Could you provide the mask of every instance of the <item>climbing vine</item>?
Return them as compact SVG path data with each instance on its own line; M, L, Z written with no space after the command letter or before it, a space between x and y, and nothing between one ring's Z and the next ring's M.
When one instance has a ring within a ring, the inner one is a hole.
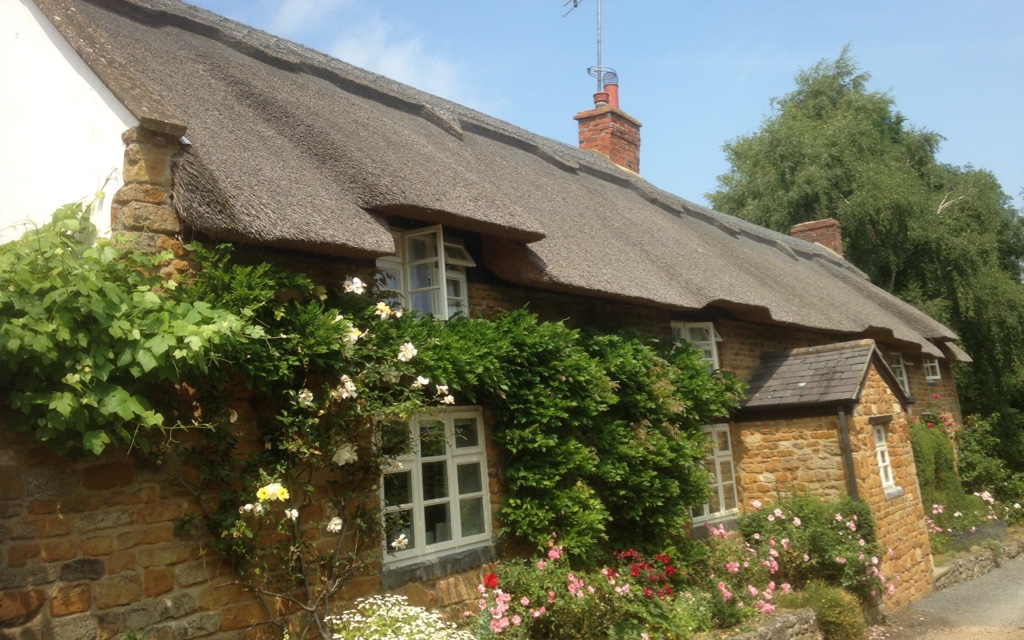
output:
M231 246L191 247L193 270L172 280L156 276L162 256L141 254L124 241L95 241L84 205L70 205L56 212L53 222L0 249L0 383L16 429L61 451L95 455L116 447L137 446L193 494L199 509L178 522L181 535L191 535L229 561L238 582L259 595L274 625L296 612L305 614L298 632L330 637L323 623L331 599L350 578L378 562L384 550L378 495L382 473L409 449L409 417L450 404L482 404L492 409L491 436L502 452L501 535L543 546L554 529L580 562L594 562L613 548L657 549L681 534L691 506L706 500L705 439L700 427L728 413L736 404L741 385L727 374L710 374L689 344L663 345L630 333L593 333L543 321L523 309L488 320L457 317L445 322L406 313L357 277L325 284L258 260L245 260Z

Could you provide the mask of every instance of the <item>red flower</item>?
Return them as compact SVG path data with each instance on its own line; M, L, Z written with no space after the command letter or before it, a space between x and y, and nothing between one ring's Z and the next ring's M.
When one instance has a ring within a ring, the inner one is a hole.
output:
M498 584L498 576L493 573L489 573L484 576L483 583L485 587L489 589L493 589L497 588Z

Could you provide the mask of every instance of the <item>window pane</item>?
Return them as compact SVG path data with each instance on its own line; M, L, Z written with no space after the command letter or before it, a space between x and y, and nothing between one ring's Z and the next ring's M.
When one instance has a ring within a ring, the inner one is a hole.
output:
M709 511L710 515L721 511L721 503L719 493L718 479L716 471L716 466L713 459L709 459L705 461L705 469L710 474L709 485L709 489L710 493L708 503Z
M460 495L475 493L482 491L482 484L480 463L472 463L470 464L462 464L458 465L458 490Z
M407 243L407 260L412 261L422 260L437 257L437 245L436 234L431 233L426 235L416 236L408 238Z
M424 508L424 519L426 530L426 545L443 542L451 540L452 532L449 503L433 505Z
M485 532L483 498L477 497L478 498L464 499L460 501L461 536L463 537L481 534Z
M738 508L735 487L735 483L729 483L727 484L723 484L723 491L725 499L725 510L732 510Z
M435 277L436 265L432 263L414 264L409 267L409 290L423 289L435 286Z
M724 429L722 430L716 430L717 446L718 452L728 453L730 449L729 431Z
M691 327L688 328L688 338L690 342L697 343L704 343L711 342L712 338L709 330L705 327Z
M443 461L437 462L422 463L423 496L423 500L434 500L448 497L447 463Z
M385 474L384 481L384 488L385 506L397 506L412 503L412 471L406 471L402 472Z
M416 548L417 544L414 535L414 516L412 510L405 510L401 511L388 513L385 516L385 524L387 551L394 552L403 550L395 547L392 543L404 535L407 543L405 547L406 550Z
M420 423L420 452L421 457L433 457L446 455L447 445L445 438L445 434L444 423L439 421L424 421Z
M456 448L469 448L479 446L479 437L476 418L462 418L454 420L455 442Z
M409 299L409 309L417 312L423 315L435 314L435 292L431 291L424 291L410 294Z

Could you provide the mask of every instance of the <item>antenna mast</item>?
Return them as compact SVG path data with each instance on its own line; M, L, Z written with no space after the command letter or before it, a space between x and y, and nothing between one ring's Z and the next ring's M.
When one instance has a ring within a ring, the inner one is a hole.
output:
M588 74L597 79L597 92L603 92L607 84L617 84L618 80L617 73L609 67L602 66L602 23L601 0L596 0L596 49L597 65L588 68ZM568 6L571 2L572 6L563 15L564 18L577 7L582 0L566 0L562 6Z

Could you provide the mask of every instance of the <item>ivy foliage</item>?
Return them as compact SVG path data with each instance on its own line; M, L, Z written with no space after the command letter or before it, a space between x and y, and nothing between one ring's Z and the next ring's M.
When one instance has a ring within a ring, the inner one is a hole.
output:
M360 286L318 285L307 276L237 255L231 247L193 248L194 268L177 282L155 276L162 256L145 256L103 239L91 245L85 208L77 204L58 211L52 223L0 249L0 376L15 416L12 425L61 451L80 450L97 454L114 443L158 444L168 428L199 426L168 445L191 471L184 474L206 510L181 525L210 535L213 545L255 583L281 573L305 581L316 566L334 578L356 569L361 559L312 547L296 523L322 527L335 516L345 523L340 537L380 549L380 514L374 510L381 473L409 446L407 419L445 403L485 405L493 415L492 440L497 446L504 496L499 518L503 535L542 547L554 530L577 559L591 563L613 547L659 551L681 533L691 508L707 499L706 442L700 427L728 414L741 394L740 384L726 373L711 374L689 344L663 345L635 334L580 331L518 309L487 320L457 317L445 322L403 313ZM260 500L257 490L275 483L288 489L286 502ZM240 396L252 414L239 419ZM266 541L285 546L270 555ZM252 424L263 446L252 446ZM318 495L326 478L329 496Z
M0 248L0 386L12 411L8 424L62 452L82 450L97 454L114 442L148 444L147 432L171 430L176 424L154 409L154 391L171 388L186 378L203 373L245 329L237 316L206 302L168 296L172 283L155 276L158 263L170 256L138 253L99 238L94 245L95 227L89 222L87 204L75 203L59 208L49 223Z

